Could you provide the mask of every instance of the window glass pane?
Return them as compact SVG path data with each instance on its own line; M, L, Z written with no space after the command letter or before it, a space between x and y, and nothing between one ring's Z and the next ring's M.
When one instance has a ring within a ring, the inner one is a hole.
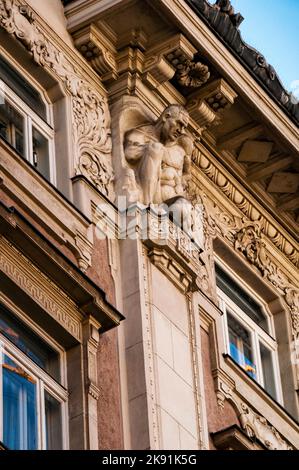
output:
M3 371L3 439L4 443L9 449L20 450L36 450L38 445L37 436L37 416L36 393L36 384L34 378L27 374L23 369L7 356L4 356Z
M31 359L39 366L45 370L58 381L60 380L60 373L59 354L51 348L41 339L25 325L0 304L0 332L27 355Z
M36 168L45 178L50 179L49 156L49 146L48 139L41 134L35 127L32 128L33 146L33 163Z
M260 349L262 368L263 375L264 381L264 387L267 392L275 399L277 398L275 385L274 374L273 364L272 357L272 352L265 346L261 343L260 344Z
M253 361L252 345L251 336L250 332L239 322L230 314L228 313L227 317L228 323L229 340L230 354L233 359L245 370L248 375L255 379L256 379L256 367Z
M37 90L31 86L29 82L25 80L23 76L7 62L4 58L0 56L0 79L8 86L34 111L43 119L46 120L46 106Z
M47 450L62 450L62 424L61 407L61 403L58 401L45 390L45 406L46 428L46 446Z
M18 112L6 99L2 97L0 101L0 136L4 139L11 145L23 156L25 156L24 143L24 117L18 113Z
M215 266L216 272L216 276L217 286L245 313L262 328L269 333L269 328L268 324L267 319L260 305L243 289L228 274L217 265Z

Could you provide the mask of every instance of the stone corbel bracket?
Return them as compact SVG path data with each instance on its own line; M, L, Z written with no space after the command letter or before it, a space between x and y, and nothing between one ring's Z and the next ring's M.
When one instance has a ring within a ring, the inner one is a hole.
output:
M219 125L224 111L232 105L237 97L236 93L228 84L224 79L218 79L210 83L191 94L187 103L186 107L191 117L202 130L204 130L212 126Z
M226 400L231 403L237 412L240 423L242 428L250 439L254 441L257 439L269 450L293 450L293 448L264 417L254 411L241 399L236 390L236 386L233 380L223 371L217 368L213 372L214 383L217 397L217 403L221 410L224 410L224 404Z
M84 272L90 267L92 263L93 241L88 239L84 234L77 230L75 237L75 244L69 242L69 240L66 240L66 244L75 256L78 263L79 268Z
M107 32L103 33L98 27L93 24L91 24L83 28L73 34L74 43L77 48L100 76L103 82L114 80L116 80L118 76L117 71L117 65L116 61L117 51L113 45L113 38Z
M163 219L148 211L147 218L147 236L143 237L143 241L148 250L148 255L150 260L159 270L163 272L168 279L179 289L184 293L197 291L201 288L198 274L203 263L200 257L201 248L193 242L188 235L168 219Z
M172 79L174 76L179 66L184 64L188 61L191 61L196 51L193 45L181 34L177 34L171 38L148 50L145 55L143 80L152 88L156 88L160 85Z

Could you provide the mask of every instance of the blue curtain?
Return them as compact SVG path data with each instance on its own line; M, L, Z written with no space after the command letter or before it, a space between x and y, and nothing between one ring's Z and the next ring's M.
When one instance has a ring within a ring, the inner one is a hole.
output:
M6 356L5 359L5 364L3 368L3 425L4 429L3 442L9 449L18 450L33 450L37 449L37 417L36 394L36 384L28 377L24 377L14 362Z

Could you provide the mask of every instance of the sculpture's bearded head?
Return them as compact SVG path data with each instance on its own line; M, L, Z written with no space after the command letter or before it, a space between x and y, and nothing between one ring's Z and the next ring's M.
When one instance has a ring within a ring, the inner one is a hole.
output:
M161 116L159 120L161 127L161 139L163 143L174 142L178 139L184 134L189 122L189 115L183 107L179 105L171 105L165 109Z

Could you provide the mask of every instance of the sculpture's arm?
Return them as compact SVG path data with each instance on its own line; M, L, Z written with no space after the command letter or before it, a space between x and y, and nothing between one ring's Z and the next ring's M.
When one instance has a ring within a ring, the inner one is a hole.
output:
M183 183L187 183L188 179L190 179L191 175L191 158L194 146L193 142L191 138L187 136L182 136L179 140L180 145L182 146L185 151L184 161L183 166L182 174L183 178Z
M125 136L124 148L124 152L127 162L133 165L137 163L141 159L144 154L146 146L145 137L142 133L136 130L132 130L127 132Z

